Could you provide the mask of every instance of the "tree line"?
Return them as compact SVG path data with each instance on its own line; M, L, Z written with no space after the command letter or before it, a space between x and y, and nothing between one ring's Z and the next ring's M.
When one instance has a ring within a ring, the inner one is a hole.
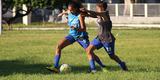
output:
M15 19L20 18L27 15L35 9L39 9L37 8L44 9L53 9L57 8L62 9L64 5L68 3L70 0L2 0L2 15L3 15L9 11L12 13L16 14L15 15L11 17L7 18L2 17L3 21L4 19L6 23L10 26ZM24 5L26 5L27 9L28 10L25 10L21 7ZM13 8L15 8L15 10L13 13Z

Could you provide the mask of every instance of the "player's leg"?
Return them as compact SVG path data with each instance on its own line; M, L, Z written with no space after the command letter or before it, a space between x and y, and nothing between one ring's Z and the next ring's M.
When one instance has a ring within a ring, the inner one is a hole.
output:
M54 60L54 67L57 68L59 67L59 61L61 56L61 52L63 48L75 42L74 38L71 36L69 35L67 36L59 42L56 48L56 50Z
M105 66L101 61L98 56L94 54L94 50L98 49L97 48L97 47L91 44L90 44L86 50L87 52L88 58L90 62L90 66L91 64L95 69L95 63L93 62L91 62L91 58L90 58L92 55L92 59L93 59L100 65L103 72L107 72L107 68L106 70ZM91 68L90 72L92 72L96 70L92 70Z
M93 53L92 52L93 57L97 64L99 64L100 67L106 67L102 62L98 56L94 53L94 50ZM95 47L95 46L94 45L94 47Z
M96 72L96 69L94 59L95 61L94 57L94 53L93 52L96 48L92 45L90 44L86 49L88 60L89 60L90 68L89 72Z
M59 42L56 48L56 50L54 58L54 67L47 67L47 69L53 72L58 73L59 71L58 66L59 68L59 63L61 55L61 52L63 48L73 43L74 42L75 42L74 38L73 37L69 35L70 36L67 36Z
M98 48L96 48L96 47L92 45L88 46L89 45L89 41L88 38L86 38L82 40L77 40L77 41L85 50L87 54L89 60L90 66L90 67L93 71L95 69L95 65L94 60L102 67L105 67L105 65L103 65L103 64L97 55L95 55L93 51ZM99 43L95 41L96 37L91 43L97 45L98 44L99 44ZM97 44L96 44L96 43L97 43Z
M98 38L95 38L90 44L92 45L94 49L99 49L103 46ZM92 54L93 56L95 61L102 67L106 67L105 66L101 61L99 57L95 54L94 55L94 51L93 49Z
M128 70L126 65L125 62L121 61L119 57L116 55L115 54L114 48L115 44L115 41L113 41L109 43L105 43L103 44L104 48L109 55L109 57L113 60L118 63L123 70Z
M124 61L121 61L119 57L118 56L114 54L115 55L109 55L112 60L116 61L123 70L127 71L128 69Z
M77 41L85 50L86 52L89 45L90 41L89 43L88 37L86 37L82 39L78 39ZM95 71L96 73L95 69L95 65L93 56L90 54L87 55L87 56L89 60L90 68L94 74Z

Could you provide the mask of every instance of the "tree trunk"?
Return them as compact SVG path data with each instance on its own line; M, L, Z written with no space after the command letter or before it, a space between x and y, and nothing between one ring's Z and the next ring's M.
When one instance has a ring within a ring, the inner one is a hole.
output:
M28 11L26 11L22 9L16 9L15 11L15 15L12 17L6 20L4 21L6 21L10 31L11 29L12 31L13 26L12 28L12 22L16 20L16 19L27 15L32 11L32 7L28 7L27 10ZM23 11L27 12L23 14L24 13L20 13Z

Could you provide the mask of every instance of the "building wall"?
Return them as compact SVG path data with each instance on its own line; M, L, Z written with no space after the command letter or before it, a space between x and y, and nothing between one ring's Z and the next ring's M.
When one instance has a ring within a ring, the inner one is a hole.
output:
M160 0L131 0L131 2L140 3L159 3L160 1ZM124 3L124 0L107 0L110 1L112 3Z
M96 3L100 0L84 0L85 3Z
M112 0L112 3L124 3L124 0Z
M157 0L146 0L146 3L156 3Z
M139 3L160 3L160 0L131 0L132 2ZM124 0L102 0L110 3L124 3ZM96 3L101 0L83 0L83 2L88 3Z
M155 2L159 0L133 0L137 3L157 3Z

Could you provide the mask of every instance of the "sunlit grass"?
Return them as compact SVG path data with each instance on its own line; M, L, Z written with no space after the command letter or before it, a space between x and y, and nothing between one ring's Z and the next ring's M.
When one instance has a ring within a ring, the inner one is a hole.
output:
M60 63L66 63L71 65L73 69L71 73L65 74L53 74L49 72L45 69L46 66L54 64L53 63L53 58L57 42L67 35L68 31L64 30L66 31L4 31L2 35L0 37L0 80L159 80L160 72L160 59L159 61L160 55L160 31L158 30L113 30L114 35L119 34L116 38L116 53L122 60L126 61L127 64L129 69L129 72L125 72L121 71L121 70L115 62L110 59L104 49L101 49L95 52L102 60L107 66L108 70L109 70L107 74L99 70L96 74L87 74L86 72L89 66L86 54L84 50L76 43L65 48L62 52L62 57ZM89 30L90 41L91 40L96 36L96 31L94 30Z

